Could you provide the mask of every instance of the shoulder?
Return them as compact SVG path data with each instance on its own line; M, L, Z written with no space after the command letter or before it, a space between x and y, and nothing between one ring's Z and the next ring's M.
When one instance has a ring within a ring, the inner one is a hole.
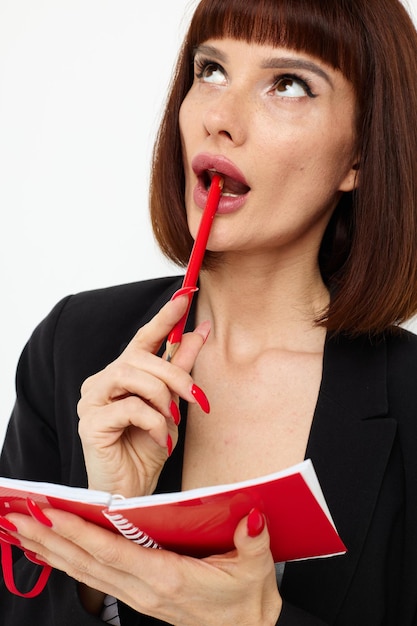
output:
M34 355L48 354L56 363L70 364L72 360L78 364L84 363L89 371L99 367L114 359L142 325L151 319L182 283L182 277L176 276L143 281L83 292L68 296L56 304L49 314L36 328L29 342L28 347ZM89 368L86 364L91 361Z
M175 276L148 280L78 293L67 298L61 310L58 325L61 332L66 329L70 332L83 329L84 333L101 334L104 340L106 329L113 334L118 330L122 331L130 328L134 332L147 321L151 319L181 284L181 277Z
M393 328L383 335L371 337L365 334L353 337L342 334L331 338L326 349L325 363L328 381L327 387L331 386L333 393L336 387L346 398L366 398L374 407L378 405L381 412L387 406L391 416L404 415L404 409L412 414L417 425L417 335L402 328Z
M417 372L416 366L417 358L417 335L401 327L393 327L385 333L377 336L369 336L365 334L353 337L343 334L334 336L330 338L329 344L335 346L336 350L342 350L355 364L367 362L372 369L377 364L383 367L385 362L388 371L394 374L408 373L411 367L411 373Z
M417 382L417 335L405 329L399 328L393 333L388 335L385 339L387 355L387 372L389 381L393 382L399 379ZM416 389L417 394L417 385L415 385Z
M417 335L404 329L398 329L394 333L390 334L385 338L386 352L386 369L387 389L389 402L392 407L399 407L404 414L411 413L413 420L417 425Z
M181 283L180 276L153 279L82 292L66 297L55 306L48 317L55 319L57 326L83 326L96 327L101 325L112 324L114 328L119 324L126 324L139 322L150 311L151 316L168 300Z
M73 295L66 299L65 306L62 312L68 317L72 316L76 318L86 315L112 316L132 314L136 317L143 314L158 301L169 298L181 282L181 277L177 276L159 278L109 287L83 292Z

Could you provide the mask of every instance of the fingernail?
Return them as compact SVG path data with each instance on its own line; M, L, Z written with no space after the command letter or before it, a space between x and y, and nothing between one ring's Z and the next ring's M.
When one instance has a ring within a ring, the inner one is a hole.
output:
M179 409L176 403L175 403L173 399L170 404L170 412L172 416L174 422L177 427L181 421L181 417Z
M43 566L47 565L46 563L38 558L36 554L30 551L24 551L24 554L27 559L33 563L39 565Z
M20 547L22 545L19 539L13 537L2 531L0 531L0 542L2 541L9 544Z
M168 457L172 456L173 446L172 438L170 434L168 434L167 441L167 447Z
M211 323L208 319L200 324L195 328L194 332L200 335L203 339L203 345L205 344L211 331Z
M202 410L206 413L210 413L210 405L208 400L205 394L204 393L197 385L193 384L191 391L192 394Z
M16 526L10 521L6 518L0 516L0 529L11 532L17 532L18 530Z
M265 526L265 519L263 514L257 509L253 508L250 512L247 521L247 528L248 536L252 537L256 537L261 534Z
M200 289L196 286L192 286L188 287L183 287L179 289L172 295L171 300L175 300L175 299L184 295L190 295L194 293Z
M50 528L52 527L52 523L42 510L36 503L36 502L29 498L27 498L26 503L29 511L32 517L42 524Z

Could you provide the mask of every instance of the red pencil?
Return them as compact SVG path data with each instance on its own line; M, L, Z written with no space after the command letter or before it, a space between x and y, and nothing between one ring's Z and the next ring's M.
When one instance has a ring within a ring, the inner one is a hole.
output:
M223 186L223 178L216 174L212 179L207 200L193 247L190 256L186 272L183 280L182 287L191 287L196 286L206 247L211 228L218 206ZM166 360L171 360L180 344L191 305L192 299L191 293L187 310L181 319L175 326L169 335L166 345Z

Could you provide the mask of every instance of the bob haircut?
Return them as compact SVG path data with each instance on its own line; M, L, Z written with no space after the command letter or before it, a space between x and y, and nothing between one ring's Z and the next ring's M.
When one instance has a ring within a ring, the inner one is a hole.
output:
M356 191L344 194L335 210L324 235L319 255L320 270L331 295L329 308L317 322L336 332L379 334L397 325L417 313L417 34L410 17L399 0L202 0L197 7L181 50L154 149L150 191L151 218L156 239L165 255L180 266L186 266L193 242L187 224L184 202L184 175L178 118L180 107L193 82L193 58L196 47L208 39L229 37L251 43L286 47L311 54L339 71L353 84L357 102L356 124L358 164L358 185ZM215 270L217 258L215 253L206 252L204 269Z

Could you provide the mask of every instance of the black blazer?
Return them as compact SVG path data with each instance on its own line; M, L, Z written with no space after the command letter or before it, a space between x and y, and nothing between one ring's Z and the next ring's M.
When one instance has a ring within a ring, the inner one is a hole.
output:
M286 564L281 590L285 605L278 626L417 626L417 337L405 331L372 342L365 336L353 339L343 336L326 340L322 381L306 454L313 461L333 518L348 551L347 555ZM138 328L148 321L181 284L181 277L160 279L99 290L71 296L60 302L34 332L20 359L17 376L17 400L8 429L0 463L0 474L25 479L58 482L74 486L86 486L86 475L78 433L76 408L81 384L86 377L100 370L120 354ZM99 625L101 621L85 613L78 600L76 583L61 572L53 572L45 591L34 600L22 600L0 587L0 623L9 626L25 626L29 623L48 626ZM158 491L180 490L186 407L181 402L180 441L161 474ZM22 590L31 586L38 573L37 566L27 561L16 549L15 580ZM120 605L122 626L141 626L161 623Z

